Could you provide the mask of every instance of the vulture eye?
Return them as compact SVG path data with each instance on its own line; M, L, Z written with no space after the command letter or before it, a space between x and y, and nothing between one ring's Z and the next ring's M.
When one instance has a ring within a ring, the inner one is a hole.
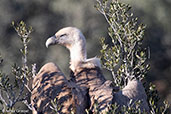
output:
M66 36L68 34L63 34L61 35L59 36L61 37Z

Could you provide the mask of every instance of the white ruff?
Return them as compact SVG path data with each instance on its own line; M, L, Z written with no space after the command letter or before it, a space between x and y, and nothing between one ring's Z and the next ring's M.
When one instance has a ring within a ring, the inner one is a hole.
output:
M70 51L70 67L72 71L74 71L78 68L92 68L96 67L96 66L101 68L101 66L100 59L95 57L93 58L87 59L87 55L85 46L83 49L83 45L74 45L73 47L69 49Z
M76 43L72 43L74 44L68 48L70 51L70 67L72 71L74 71L78 68L91 68L96 67L96 66L101 68L100 59L95 57L93 58L87 59L86 43L85 37L83 35L79 30L78 33L79 31L79 35L74 35L73 38L78 39L80 39L75 42ZM75 38L78 37L80 38ZM78 34L77 32L76 34Z

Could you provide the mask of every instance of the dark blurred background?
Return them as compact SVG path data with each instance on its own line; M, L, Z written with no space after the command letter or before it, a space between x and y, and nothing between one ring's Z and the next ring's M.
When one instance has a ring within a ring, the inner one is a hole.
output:
M100 54L100 49L99 37L108 37L107 32L107 28L108 26L103 16L94 8L95 0L0 0L0 52L4 60L3 64L0 67L2 71L8 74L11 70L11 66L14 62L21 66L21 55L19 50L22 46L17 34L11 25L12 21L18 22L22 20L28 25L32 26L34 30L31 35L32 40L29 44L29 63L36 63L38 69L44 64L48 62L55 62L60 67L64 74L69 75L69 51L63 47L58 45L51 47L48 50L45 46L45 42L47 38L53 35L61 28L68 26L74 26L81 29L87 40L87 45L88 57L93 57ZM144 44L146 47L150 47L151 55L150 61L151 69L147 76L148 81L153 82L157 87L162 98L168 100L171 104L171 0L122 0L125 2L130 4L135 15L139 17L139 21L147 25L145 36ZM108 72L106 76L110 80L110 75Z

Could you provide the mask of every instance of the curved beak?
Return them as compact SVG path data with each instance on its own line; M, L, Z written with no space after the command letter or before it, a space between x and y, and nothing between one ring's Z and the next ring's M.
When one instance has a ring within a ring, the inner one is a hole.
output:
M46 44L45 44L47 48L51 45L56 45L54 44L58 43L58 41L55 35L51 37L46 40Z

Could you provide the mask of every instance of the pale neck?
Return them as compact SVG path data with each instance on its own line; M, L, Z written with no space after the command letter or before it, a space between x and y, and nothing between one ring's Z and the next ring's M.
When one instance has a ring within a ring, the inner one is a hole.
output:
M77 62L80 63L78 62L83 62L87 59L86 48L84 45L76 44L75 45L74 44L70 50L70 62L72 63L75 62L73 63Z

